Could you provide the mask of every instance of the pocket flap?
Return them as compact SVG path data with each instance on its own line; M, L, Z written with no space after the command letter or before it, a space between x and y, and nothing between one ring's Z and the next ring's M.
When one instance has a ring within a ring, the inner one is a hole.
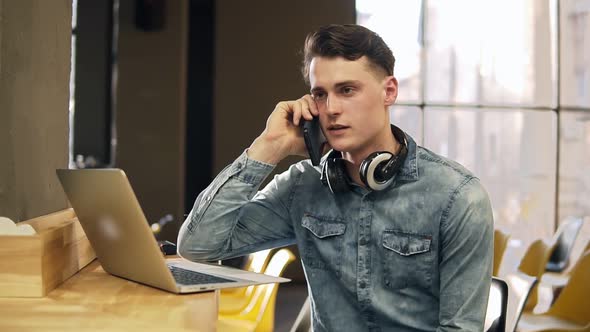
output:
M313 233L316 237L321 238L340 235L344 234L346 227L344 223L331 220L320 219L307 214L303 217L301 225L308 230Z
M398 231L386 230L383 234L383 246L388 249L393 251L403 256L408 256L421 253L428 252L430 248L432 237L428 235L418 234Z

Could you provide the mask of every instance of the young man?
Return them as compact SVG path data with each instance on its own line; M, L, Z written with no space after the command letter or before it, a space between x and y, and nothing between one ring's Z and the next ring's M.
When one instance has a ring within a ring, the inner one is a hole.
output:
M240 157L220 173L209 187L200 194L179 235L179 253L189 260L215 260L238 256L264 249L297 243L309 286L314 331L482 331L491 278L493 231L492 213L488 196L477 178L462 166L416 145L412 138L390 124L389 107L395 102L399 86L393 75L394 57L382 39L370 30L357 25L330 25L310 34L305 43L304 76L311 86L311 93L297 100L280 102L269 117L264 131ZM322 158L320 166L314 167L308 159L291 166L289 170L277 176L260 192L258 187L276 164L288 155L307 155L299 124L303 119L311 120L313 116L319 116L321 128L333 150Z

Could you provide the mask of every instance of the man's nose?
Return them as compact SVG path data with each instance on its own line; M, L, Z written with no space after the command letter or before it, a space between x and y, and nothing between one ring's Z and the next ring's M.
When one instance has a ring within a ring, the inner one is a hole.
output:
M326 112L330 115L337 115L341 113L341 107L340 103L338 99L332 96L327 98L326 103Z

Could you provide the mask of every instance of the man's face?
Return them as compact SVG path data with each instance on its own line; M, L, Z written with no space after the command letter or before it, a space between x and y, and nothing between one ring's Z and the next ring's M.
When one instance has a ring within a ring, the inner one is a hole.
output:
M375 69L371 68L365 56L353 62L341 57L314 57L311 63L309 76L312 94L319 110L321 127L330 145L336 150L363 157L383 146L382 140L387 138L390 131L388 106L392 104L397 96L397 81L391 76L387 77L383 74L376 73Z

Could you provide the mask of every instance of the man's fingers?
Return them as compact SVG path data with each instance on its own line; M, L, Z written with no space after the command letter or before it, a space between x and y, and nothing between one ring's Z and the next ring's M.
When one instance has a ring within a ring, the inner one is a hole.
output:
M313 120L313 115L311 111L307 101L303 98L302 98L298 100L298 102L301 106L302 113L302 117L309 121Z
M291 105L291 107L293 115L293 121L294 125L299 126L301 117L302 117L302 105L298 101L294 101Z
M295 101L289 101L281 102L276 106L281 109L285 112L291 115L293 124L299 127L302 118L309 121L313 120L313 117L320 115L315 102L310 95L306 95Z
M319 116L319 112L316 105L315 101L311 95L308 94L302 97L302 99L307 103L309 111L310 111L311 115L315 116Z

